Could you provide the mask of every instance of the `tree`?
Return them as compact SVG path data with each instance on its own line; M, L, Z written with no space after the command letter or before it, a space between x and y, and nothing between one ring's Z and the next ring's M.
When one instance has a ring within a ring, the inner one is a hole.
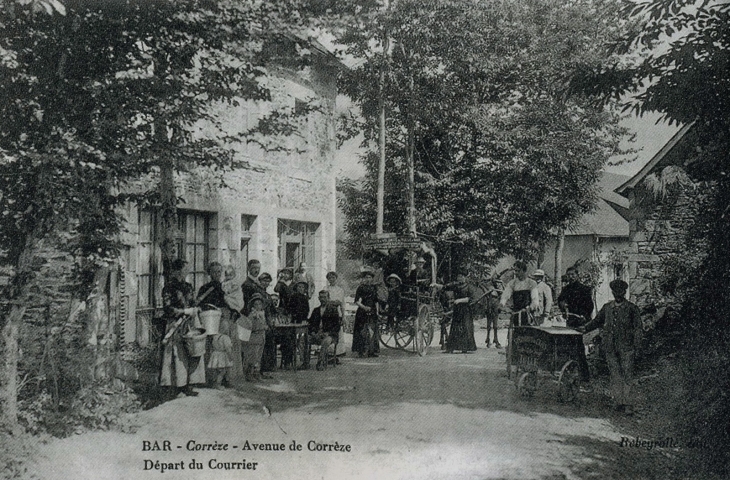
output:
M401 190L390 193L389 213L409 202L395 199L408 183L410 158L414 159L418 232L434 239L441 255L453 249L455 263L490 262L507 253L531 259L554 227L567 225L592 208L596 197L595 182L607 158L618 151L618 141L623 131L615 125L619 116L607 109L591 106L584 96L567 93L566 76L578 63L602 56L597 38L616 36L619 31L611 11L614 2L582 1L569 3L549 1L514 2L509 0L485 3L455 0L421 2L395 1L387 13L374 8L367 20L337 31L339 40L347 46L346 52L364 60L343 78L342 90L357 102L363 112L366 141L374 143L379 61L377 42L381 31L387 29L392 47L386 85L389 173ZM348 219L347 230L354 242L374 227L366 212ZM385 220L394 231L404 232L405 222ZM358 200L347 210L367 205Z
M730 294L718 285L727 285L727 273L730 269L728 232L730 228L730 181L727 176L730 166L730 79L727 74L730 63L730 3L716 0L657 0L626 3L623 13L632 20L633 28L622 39L609 45L614 55L601 62L585 65L571 82L576 90L593 94L598 101L622 99L626 108L640 115L646 112L660 112L668 122L688 125L693 123L690 136L696 155L686 159L685 172L704 187L695 198L700 212L689 235L687 247L680 258L670 258L666 263L665 277L678 279L670 285L672 293L683 300L682 317L685 348L682 358L686 365L687 413L678 422L678 429L705 442L729 444L727 387L730 380L730 337L727 313L730 308ZM726 449L701 449L702 464L726 477L730 463ZM674 169L655 177L653 183L664 194L672 179L676 188L687 178Z
M2 386L3 421L12 428L17 427L17 343L29 297L29 287L37 270L34 260L44 243L71 238L67 246L85 272L111 263L118 253L115 237L123 223L118 207L130 201L161 208L162 230L170 235L176 227L175 216L178 198L171 183L173 173L204 167L218 172L238 166L231 144L290 131L292 118L276 110L248 135L230 136L217 120L215 106L270 98L266 83L268 59L294 44L306 19L297 2L157 1L98 2L70 0L63 5L39 0L32 2L0 2L0 67L3 77L0 88L0 252L3 265L11 266L14 274L3 296L7 306L0 322L4 342ZM65 15L38 15L47 3L63 9ZM169 235L163 249L166 263L174 254ZM307 57L292 56L291 66L306 64ZM200 125L206 124L213 134L199 135ZM137 181L147 178L147 188L132 188Z

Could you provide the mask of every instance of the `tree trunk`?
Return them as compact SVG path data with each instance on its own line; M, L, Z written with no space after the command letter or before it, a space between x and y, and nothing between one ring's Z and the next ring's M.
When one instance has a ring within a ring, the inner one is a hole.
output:
M174 180L174 166L171 160L165 159L161 164L161 175L159 189L161 204L158 216L157 234L159 235L163 271L163 275L166 281L170 270L170 264L177 256L175 240L177 229L177 198L175 193Z
M29 234L25 242L25 246L19 257L12 283L8 296L11 304L10 312L2 329L3 351L2 371L0 377L1 385L0 389L1 423L14 434L21 432L18 422L18 403L17 399L19 350L19 336L26 308L28 286L32 278L32 261L39 245L34 232Z
M562 257L564 245L564 241L565 235L563 229L560 229L558 233L555 252L554 270L555 294L556 298L559 295L562 289Z

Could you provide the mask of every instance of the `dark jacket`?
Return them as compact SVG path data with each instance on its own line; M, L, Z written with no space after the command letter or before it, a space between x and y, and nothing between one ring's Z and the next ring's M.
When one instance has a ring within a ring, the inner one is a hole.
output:
M323 314L321 311L321 305L314 309L309 319L309 332L313 334L318 333L320 329L331 336L337 336L339 333L341 324L341 320L338 309L335 305L329 304L325 308Z
M564 286L558 298L558 304L562 307L563 302L567 304L568 312L583 316L586 322L592 317L594 307L593 300L592 290L591 288L577 281Z
M585 331L589 332L597 328L602 328L602 344L607 350L616 352L638 350L643 330L639 307L627 300L620 303L612 301L604 305L595 318L585 326Z
M293 323L303 323L307 321L309 314L309 300L306 295L296 292L290 297L289 310Z

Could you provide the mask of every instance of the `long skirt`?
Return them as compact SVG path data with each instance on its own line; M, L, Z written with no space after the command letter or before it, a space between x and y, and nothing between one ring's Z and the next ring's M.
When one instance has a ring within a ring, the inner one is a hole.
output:
M353 329L352 351L361 354L374 354L379 353L379 348L377 327L377 315L358 309L356 313Z
M263 349L263 353L261 361L261 372L272 372L276 370L277 345L274 337L275 335L272 330L267 330L265 334L265 339Z
M203 357L190 357L185 348L182 339L179 335L173 335L168 343L164 346L160 377L160 386L166 386L183 387L189 384L205 384L205 363L200 359Z
M474 335L474 326L472 316L468 306L458 308L455 306L449 334L446 344L446 351L477 351Z

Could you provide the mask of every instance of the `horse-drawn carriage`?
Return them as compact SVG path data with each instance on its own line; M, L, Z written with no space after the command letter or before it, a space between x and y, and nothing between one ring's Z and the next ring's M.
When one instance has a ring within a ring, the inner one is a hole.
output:
M439 297L439 291L436 287L437 258L436 253L427 243L415 237L404 237L387 236L365 242L366 249L393 252L408 252L409 257L423 257L429 259L430 266L427 278L413 284L403 283L400 287L400 305L397 313L379 314L377 334L382 345L388 348L414 351L421 356L426 354L428 346L432 343L436 328L442 324L444 317L448 315ZM408 270L413 262L408 261Z

